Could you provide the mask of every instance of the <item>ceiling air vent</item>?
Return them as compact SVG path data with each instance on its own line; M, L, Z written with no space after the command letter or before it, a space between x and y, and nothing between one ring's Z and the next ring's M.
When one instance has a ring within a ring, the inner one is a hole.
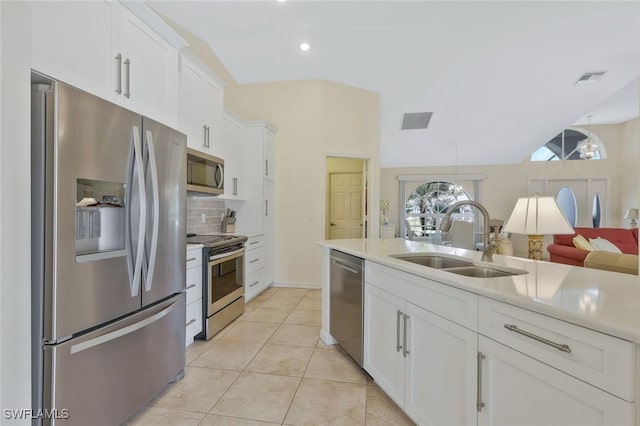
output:
M428 126L433 113L434 112L419 112L415 113L404 113L403 117L401 129L402 130L426 129Z
M606 72L607 71L600 71L596 72L588 72L583 75L577 80L575 84L595 83L601 79L602 77Z

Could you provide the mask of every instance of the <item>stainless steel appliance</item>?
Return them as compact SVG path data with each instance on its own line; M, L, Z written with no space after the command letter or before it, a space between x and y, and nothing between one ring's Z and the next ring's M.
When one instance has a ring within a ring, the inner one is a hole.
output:
M335 250L331 250L330 255L330 333L344 350L358 365L363 366L363 309L364 287L364 260L360 258Z
M200 243L204 245L202 258L206 260L203 264L203 322L203 332L196 337L202 339L209 339L220 331L244 312L244 263L245 249L244 244L247 240L247 236L225 235L195 235L187 238L188 243Z
M219 195L224 193L224 162L222 159L208 155L192 149L187 149L187 190L190 191Z
M34 73L31 81L48 83L32 85L32 368L33 409L55 414L66 413L57 419L36 419L33 424L80 425L113 425L121 423L168 383L182 377L185 364L185 297L186 135L82 91ZM104 201L88 211L84 199Z

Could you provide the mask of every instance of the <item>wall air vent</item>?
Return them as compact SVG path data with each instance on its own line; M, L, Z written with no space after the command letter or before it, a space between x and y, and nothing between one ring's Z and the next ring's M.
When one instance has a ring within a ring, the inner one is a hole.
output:
M426 129L428 126L431 118L434 112L418 112L416 113L405 113L403 116L401 130L405 130Z
M606 72L607 71L599 71L597 72L588 72L583 75L577 80L575 84L591 84L595 83L601 79L602 77Z

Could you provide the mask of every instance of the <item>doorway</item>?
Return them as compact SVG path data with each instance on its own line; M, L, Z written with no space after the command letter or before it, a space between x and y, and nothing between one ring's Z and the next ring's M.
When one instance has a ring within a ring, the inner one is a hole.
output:
M326 196L326 212L325 239L363 238L367 236L367 161L362 159L334 157L327 157L326 162L327 185Z

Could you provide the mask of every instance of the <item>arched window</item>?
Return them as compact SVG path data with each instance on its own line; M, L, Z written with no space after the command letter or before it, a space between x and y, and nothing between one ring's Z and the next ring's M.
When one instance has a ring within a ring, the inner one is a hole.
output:
M428 237L429 233L439 230L440 221L450 206L460 201L471 200L471 197L464 191L462 187L453 183L444 181L430 181L419 186L407 197L405 205L405 216L408 221L413 237ZM473 222L474 214L472 208L463 206L451 215L457 220L462 220Z
M544 161L575 160L583 160L578 149L578 144L590 137L596 146L592 160L602 159L606 158L606 150L601 140L592 132L590 134L578 128L570 128L563 131L541 147L531 155L531 162Z
M592 211L592 222L593 228L598 228L600 227L601 217L601 206L600 197L598 193L596 193L593 198Z
M567 186L563 186L560 190L557 195L556 199L561 211L564 215L571 226L575 227L577 223L578 218L578 214L577 203L575 195L572 189Z

